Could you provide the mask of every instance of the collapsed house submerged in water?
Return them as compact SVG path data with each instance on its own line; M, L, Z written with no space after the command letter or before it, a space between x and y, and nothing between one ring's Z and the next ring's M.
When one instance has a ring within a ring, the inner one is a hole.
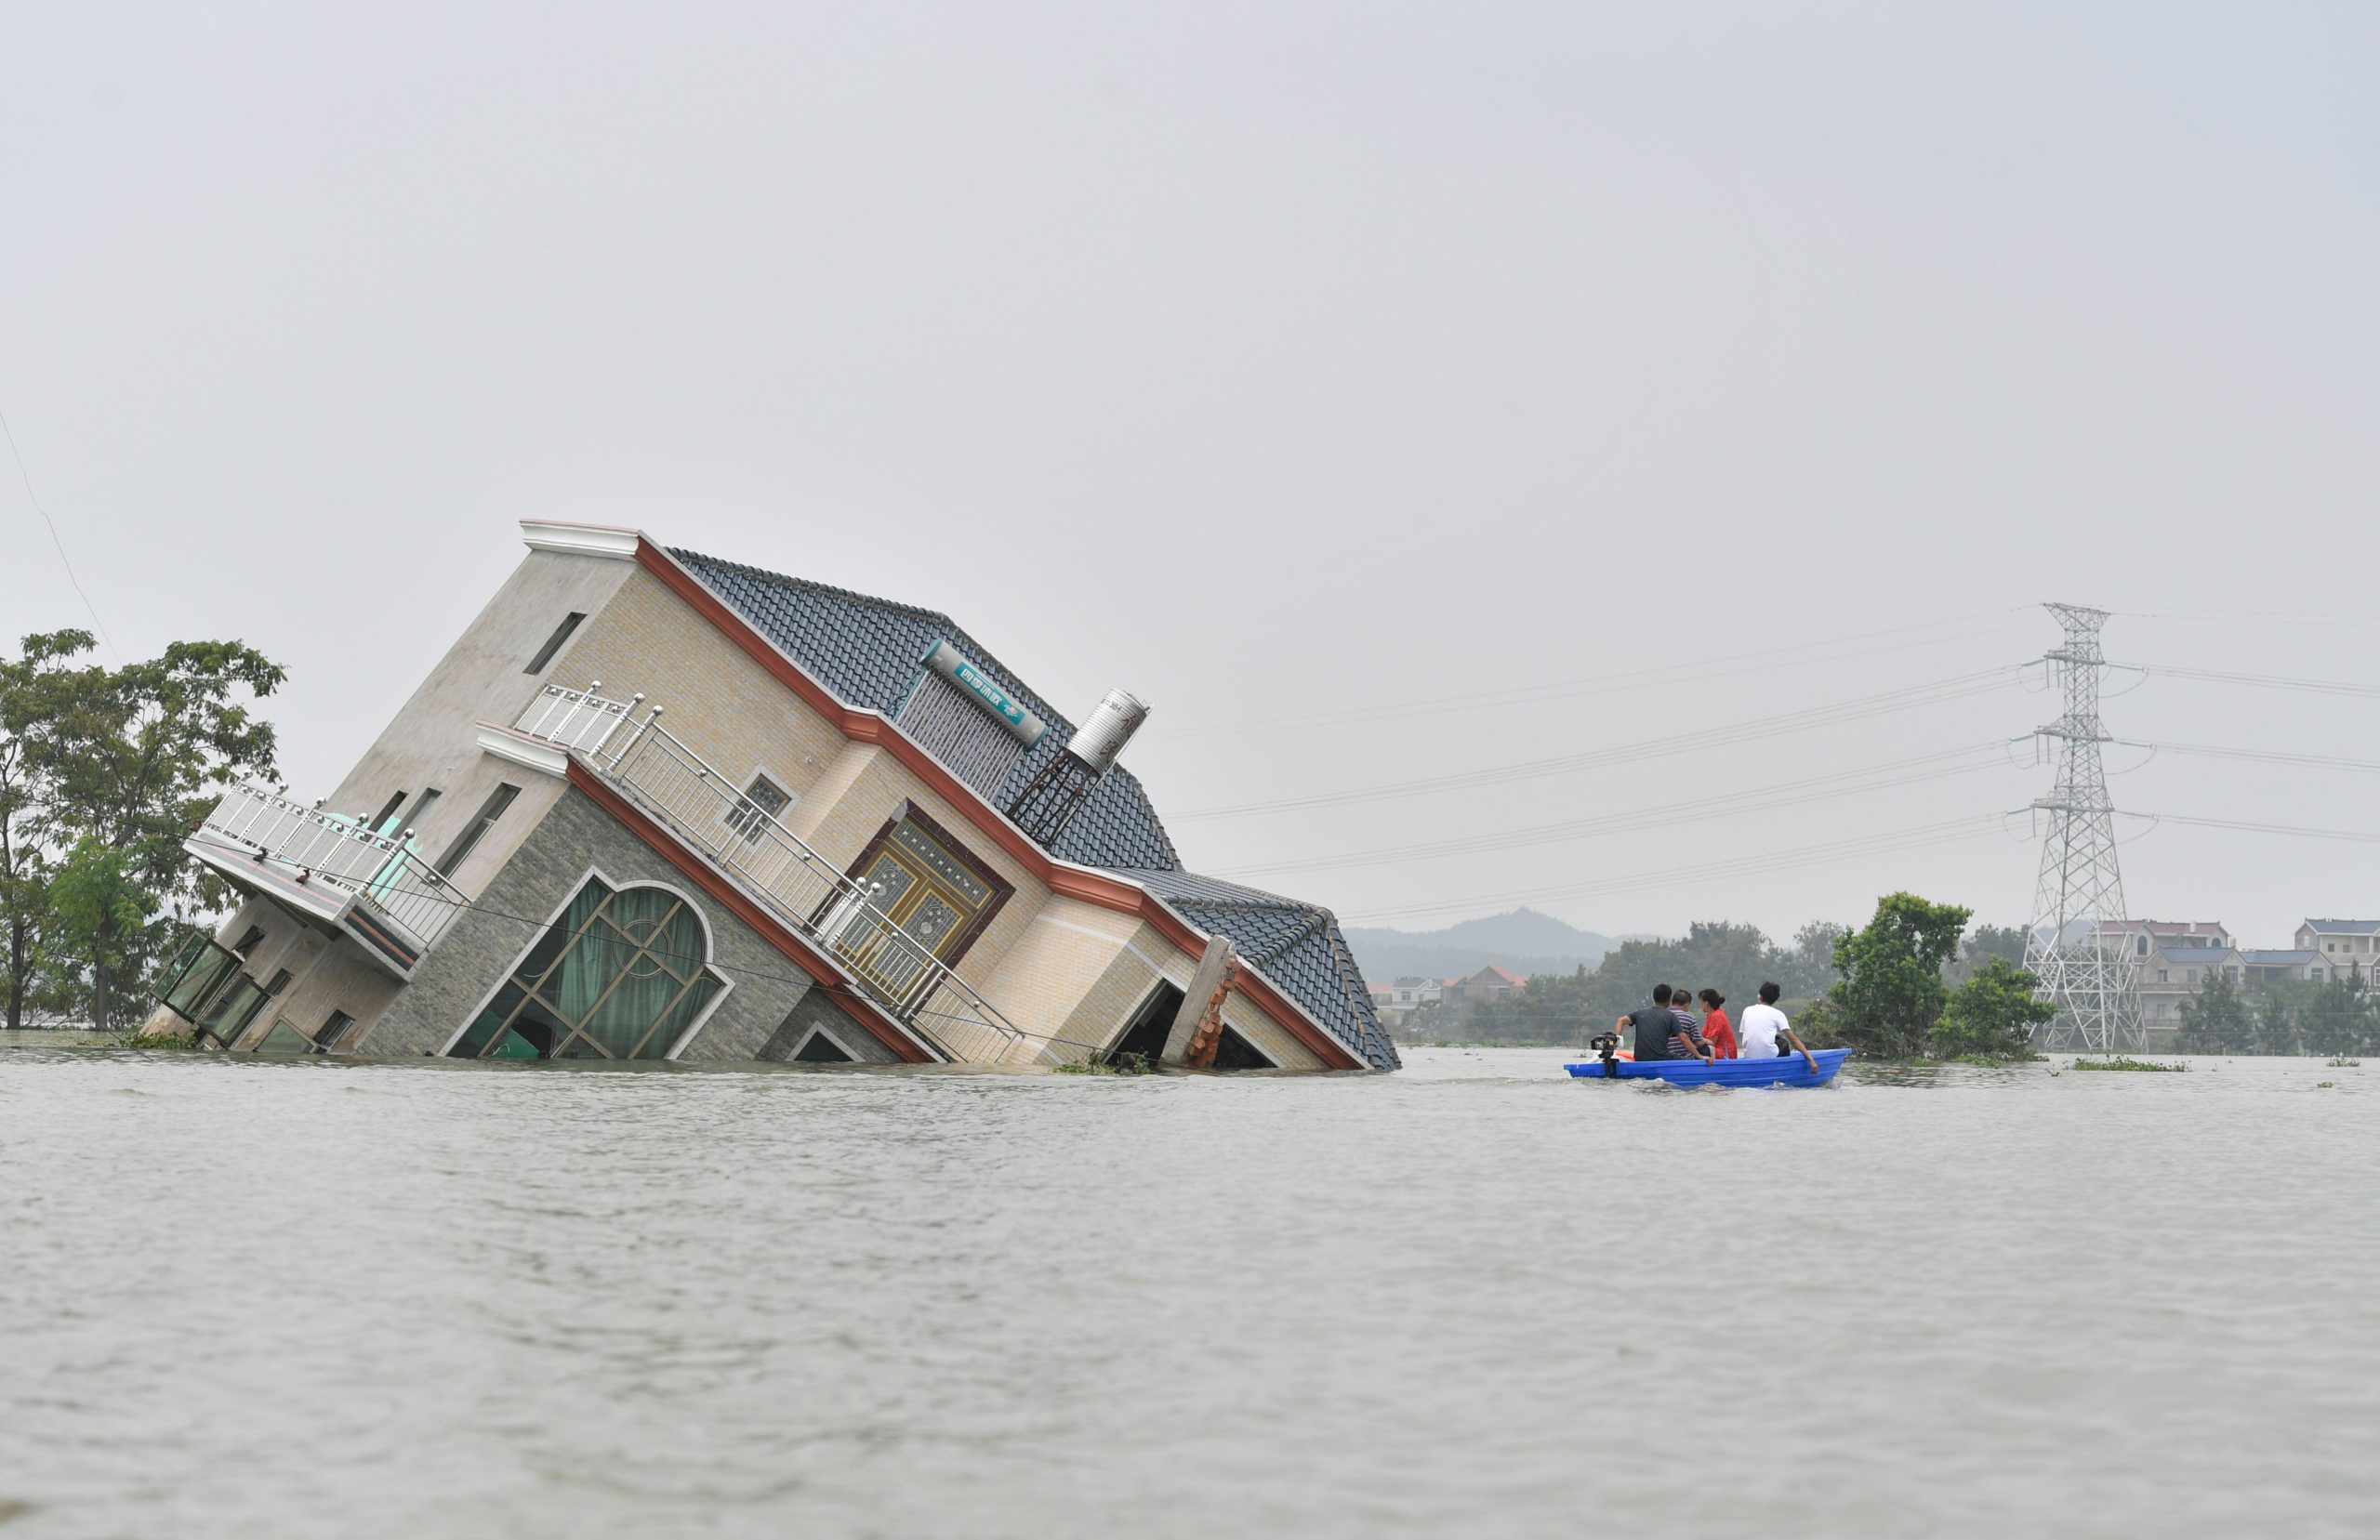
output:
M1139 782L1114 760L1147 708L1119 691L1078 731L944 614L662 546L634 530L526 521L527 557L330 797L311 804L253 785L227 795L187 842L188 852L248 897L212 940L194 942L166 972L152 1029L192 1027L222 1047L264 1052L636 1060L1057 1063L1138 1055L1215 1069L1389 1070L1398 1063L1334 918L1319 907L1186 873Z

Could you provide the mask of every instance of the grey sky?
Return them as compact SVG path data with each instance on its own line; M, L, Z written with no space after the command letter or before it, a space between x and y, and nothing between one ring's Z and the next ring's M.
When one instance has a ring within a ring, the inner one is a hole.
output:
M101 616L127 654L184 636L239 634L289 665L284 768L300 793L329 786L518 558L522 516L637 523L665 540L950 610L1070 713L1122 684L1157 706L1132 752L1193 866L1210 872L1582 820L1906 759L2026 731L2045 707L2017 689L1809 733L1744 737L1728 725L2016 662L2050 644L2044 597L2140 612L2271 611L2348 623L2199 617L2114 621L2109 653L2138 661L2379 683L2373 505L2380 436L2380 26L2369 7L605 7L194 8L11 4L0 10L0 404ZM1559 845L1250 878L1339 908L1419 928L1505 906L1502 896L1672 868L1687 881L1538 903L1604 929L1857 917L1900 885L2014 922L2029 904L2035 848L2002 838L1747 875L1748 857L2021 806L2046 772L2004 767L1834 800ZM2282 943L2301 915L2380 911L2373 846L2165 827L2126 850L2133 908ZM2373 702L2153 678L2109 710L2132 736L2380 760ZM2380 777L2166 757L2117 780L2119 802L2159 811L2380 833ZM1667 735L1694 753L1464 792L1226 820L1191 811L1572 754ZM1250 731L1229 724L1575 682L1919 625L1836 649L1849 657L1499 705ZM0 634L80 623L82 612L11 467L0 467Z

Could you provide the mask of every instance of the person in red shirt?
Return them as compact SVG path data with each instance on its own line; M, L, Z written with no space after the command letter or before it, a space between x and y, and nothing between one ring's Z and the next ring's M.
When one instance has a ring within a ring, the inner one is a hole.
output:
M1739 1057L1739 1044L1729 1019L1723 1009L1725 999L1715 989L1706 987L1699 992L1699 999L1705 1008L1706 1014L1701 1029L1704 1039L1718 1058L1733 1060Z

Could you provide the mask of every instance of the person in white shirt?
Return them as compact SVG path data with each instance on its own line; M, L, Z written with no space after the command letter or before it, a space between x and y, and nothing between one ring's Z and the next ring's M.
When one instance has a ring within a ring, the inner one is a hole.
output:
M1758 1003L1747 1008L1738 1025L1741 1058L1748 1060L1783 1056L1790 1048L1801 1053L1813 1073L1817 1068L1814 1058L1776 1004L1782 993L1779 985L1772 981L1763 983L1758 990Z

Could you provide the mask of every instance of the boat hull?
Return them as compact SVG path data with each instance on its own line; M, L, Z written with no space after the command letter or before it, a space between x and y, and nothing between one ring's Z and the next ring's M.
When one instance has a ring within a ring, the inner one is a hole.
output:
M1570 1076L1582 1079L1652 1080L1680 1086L1821 1086L1831 1080L1851 1050L1845 1048L1814 1049L1815 1070L1798 1053L1778 1058L1721 1060L1709 1063L1694 1059L1640 1062L1624 1060L1615 1060L1607 1067L1600 1059L1566 1065Z

